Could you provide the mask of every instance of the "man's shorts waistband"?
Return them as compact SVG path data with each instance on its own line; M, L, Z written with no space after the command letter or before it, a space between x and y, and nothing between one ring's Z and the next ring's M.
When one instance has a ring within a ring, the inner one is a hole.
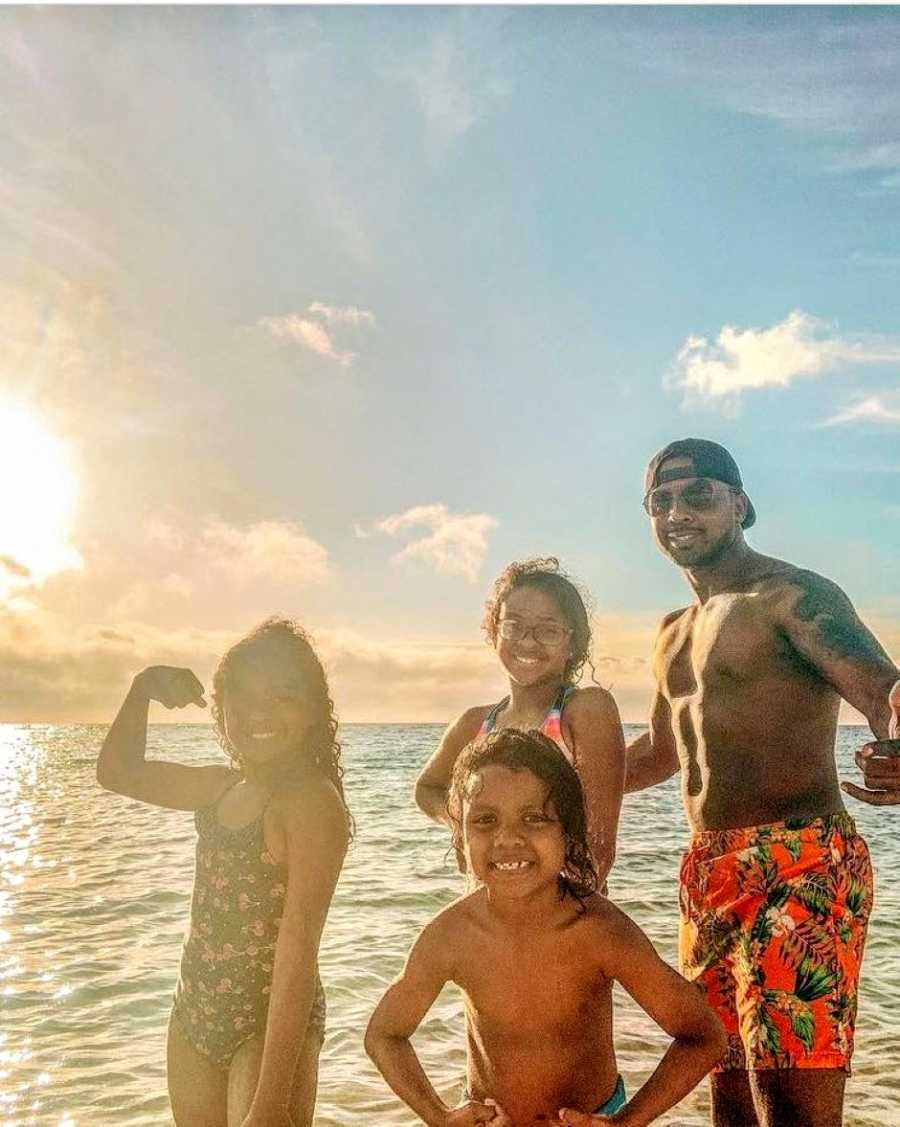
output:
M846 838L857 834L854 818L848 812L838 812L814 818L793 818L782 821L755 826L698 831L690 835L689 848L717 854L750 847L758 843L792 841L824 842L835 833Z

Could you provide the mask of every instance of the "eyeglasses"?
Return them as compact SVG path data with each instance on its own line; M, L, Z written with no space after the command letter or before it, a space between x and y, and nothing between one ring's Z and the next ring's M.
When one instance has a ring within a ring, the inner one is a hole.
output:
M566 637L572 633L571 628L566 628L554 623L541 623L531 626L527 626L522 622L513 618L505 618L498 621L498 633L504 640L517 642L523 640L530 634L538 644L553 647L562 644Z
M720 496L715 487L719 484L723 484L728 492L735 494L741 491L711 479L699 478L688 484L680 493L672 491L668 486L660 486L650 492L644 499L643 506L650 516L664 516L670 513L678 501L682 502L690 509L697 512L708 511L715 507Z

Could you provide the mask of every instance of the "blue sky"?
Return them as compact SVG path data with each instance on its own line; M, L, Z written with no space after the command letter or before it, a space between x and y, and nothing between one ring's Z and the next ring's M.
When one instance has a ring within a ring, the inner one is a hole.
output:
M717 438L734 451L760 516L752 545L831 575L849 592L895 657L900 656L900 599L893 581L900 528L900 77L900 15L895 8L103 8L6 9L0 12L0 319L0 417L39 428L12 466L19 500L0 513L2 709L4 719L105 719L132 672L153 661L178 661L208 678L215 654L267 612L292 612L316 633L346 720L442 719L500 692L503 682L477 627L489 581L511 558L556 553L595 597L598 672L631 720L646 715L652 630L661 613L688 600L682 577L654 551L640 506L643 465L658 446L687 433Z

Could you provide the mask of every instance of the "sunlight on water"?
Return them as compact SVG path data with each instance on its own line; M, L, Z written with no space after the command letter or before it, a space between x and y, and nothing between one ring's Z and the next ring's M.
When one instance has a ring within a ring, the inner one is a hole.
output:
M165 1030L189 908L194 836L191 815L156 809L102 792L94 780L94 761L105 729L95 726L0 726L0 1127L167 1127L170 1123L165 1086ZM412 1127L417 1120L392 1097L363 1053L361 1039L369 1011L398 969L417 930L462 887L446 851L446 832L422 819L411 803L411 785L417 769L435 746L441 730L432 726L349 726L344 732L348 795L358 826L323 941L321 967L330 1009L316 1122L321 1127L376 1124L380 1127ZM900 811L865 809L852 808L869 841L880 879L865 965L855 1071L848 1088L847 1127L888 1127L897 1123L900 1082L893 1064L900 1056L900 903L896 883ZM627 799L611 895L647 931L667 959L675 961L677 866L686 831L674 782ZM460 997L448 988L417 1035L417 1048L438 1090L449 1099L458 1094L465 1062ZM664 1038L620 991L615 1025L620 1066L631 1091L643 1081L662 1052ZM151 751L188 762L214 762L219 754L208 727L151 728ZM692 1127L708 1122L708 1101L701 1089L661 1123ZM863 730L844 729L837 750L846 777Z

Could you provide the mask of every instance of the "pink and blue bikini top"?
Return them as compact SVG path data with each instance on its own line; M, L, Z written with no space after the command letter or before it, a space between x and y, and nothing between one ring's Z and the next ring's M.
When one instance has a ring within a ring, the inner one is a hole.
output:
M574 756L564 740L562 729L562 712L569 695L575 691L575 686L569 684L562 686L551 708L546 715L540 729L541 732L556 743L569 763L574 766ZM508 704L510 699L508 695L490 709L481 726L477 738L484 736L494 729L498 716Z

